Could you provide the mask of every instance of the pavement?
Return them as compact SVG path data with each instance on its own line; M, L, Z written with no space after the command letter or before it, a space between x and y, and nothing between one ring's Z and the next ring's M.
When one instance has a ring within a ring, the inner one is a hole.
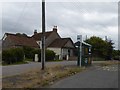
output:
M92 67L87 70L82 72L75 75L61 80L55 83L51 86L48 88L118 88L118 65L110 66L105 66L103 67L95 65L95 66Z

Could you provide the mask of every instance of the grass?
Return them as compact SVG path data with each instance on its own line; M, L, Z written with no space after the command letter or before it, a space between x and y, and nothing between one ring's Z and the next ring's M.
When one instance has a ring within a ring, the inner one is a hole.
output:
M26 58L24 61L28 61L32 62L34 60Z
M105 61L105 59L100 57L93 57L93 59L92 57L93 61Z
M103 63L98 64L101 66L105 66L114 65L119 65L120 63L119 61L107 61Z
M46 70L39 70L41 69L34 70L30 70L32 71L23 74L9 77L3 78L2 84L3 86L3 88L39 88L48 86L61 79L62 78L63 78L73 75L86 69L85 67L80 67L82 68L75 66L62 66L58 65L60 66L55 66L47 68L44 69Z

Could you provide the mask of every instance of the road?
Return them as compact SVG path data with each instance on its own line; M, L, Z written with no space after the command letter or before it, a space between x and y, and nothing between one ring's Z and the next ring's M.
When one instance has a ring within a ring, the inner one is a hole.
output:
M0 78L3 77L5 77L19 74L24 73L31 70L36 69L41 69L41 63L39 62L32 62L28 64L15 65L5 66L0 66L0 67L2 70L1 71L3 72L0 72ZM68 65L77 65L77 61L61 61L59 62L46 62L45 65L46 66L48 67L56 65L65 65L63 66ZM94 60L93 64L101 63L101 61L99 62L98 60L97 62L95 61Z
M15 65L7 66L2 66L2 77L5 77L19 74L24 73L31 70L36 69L41 69L41 63L39 62L32 62L28 64ZM74 61L61 61L59 62L46 62L45 66L49 67L57 65L78 65L76 63L78 62Z
M100 62L93 62L92 68L91 66L88 70L87 70L70 77L66 78L55 83L51 86L49 87L54 88L114 88L118 87L118 67L116 66L106 67L102 67L98 66L98 63L102 63ZM4 77L20 74L24 73L33 69L37 69L40 68L41 70L41 63L35 62L31 62L33 63L19 65L3 66L0 66L1 67L2 67L2 77ZM75 61L64 61L60 62L46 62L45 66L50 67L56 65L75 65L78 63Z
M114 66L104 67L94 66L87 70L82 72L70 77L66 78L55 83L51 86L49 87L52 88L118 88L118 66L116 65Z

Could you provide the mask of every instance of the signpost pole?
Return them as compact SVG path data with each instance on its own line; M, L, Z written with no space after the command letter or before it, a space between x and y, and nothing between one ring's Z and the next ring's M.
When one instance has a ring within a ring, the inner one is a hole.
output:
M82 35L80 35L80 68L81 66L82 62L81 64L82 60Z
M78 57L77 66L80 66L81 67L82 53L82 35L78 35L77 38L78 43L79 41L78 46Z

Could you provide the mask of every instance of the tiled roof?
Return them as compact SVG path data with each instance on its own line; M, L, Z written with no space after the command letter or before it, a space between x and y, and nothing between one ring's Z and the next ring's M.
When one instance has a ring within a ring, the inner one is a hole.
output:
M41 40L42 37L42 33L38 33L32 36L35 40ZM54 31L48 31L50 32L45 32L45 38L46 38Z
M59 38L57 39L56 39L52 42L54 43L52 43L47 47L56 47L60 48L65 46L66 43L70 40L72 39L68 38Z
M27 36L19 35L14 34L6 33L8 39L9 38L15 45L22 46L27 46L34 47L38 48L39 47L35 40L32 38Z

